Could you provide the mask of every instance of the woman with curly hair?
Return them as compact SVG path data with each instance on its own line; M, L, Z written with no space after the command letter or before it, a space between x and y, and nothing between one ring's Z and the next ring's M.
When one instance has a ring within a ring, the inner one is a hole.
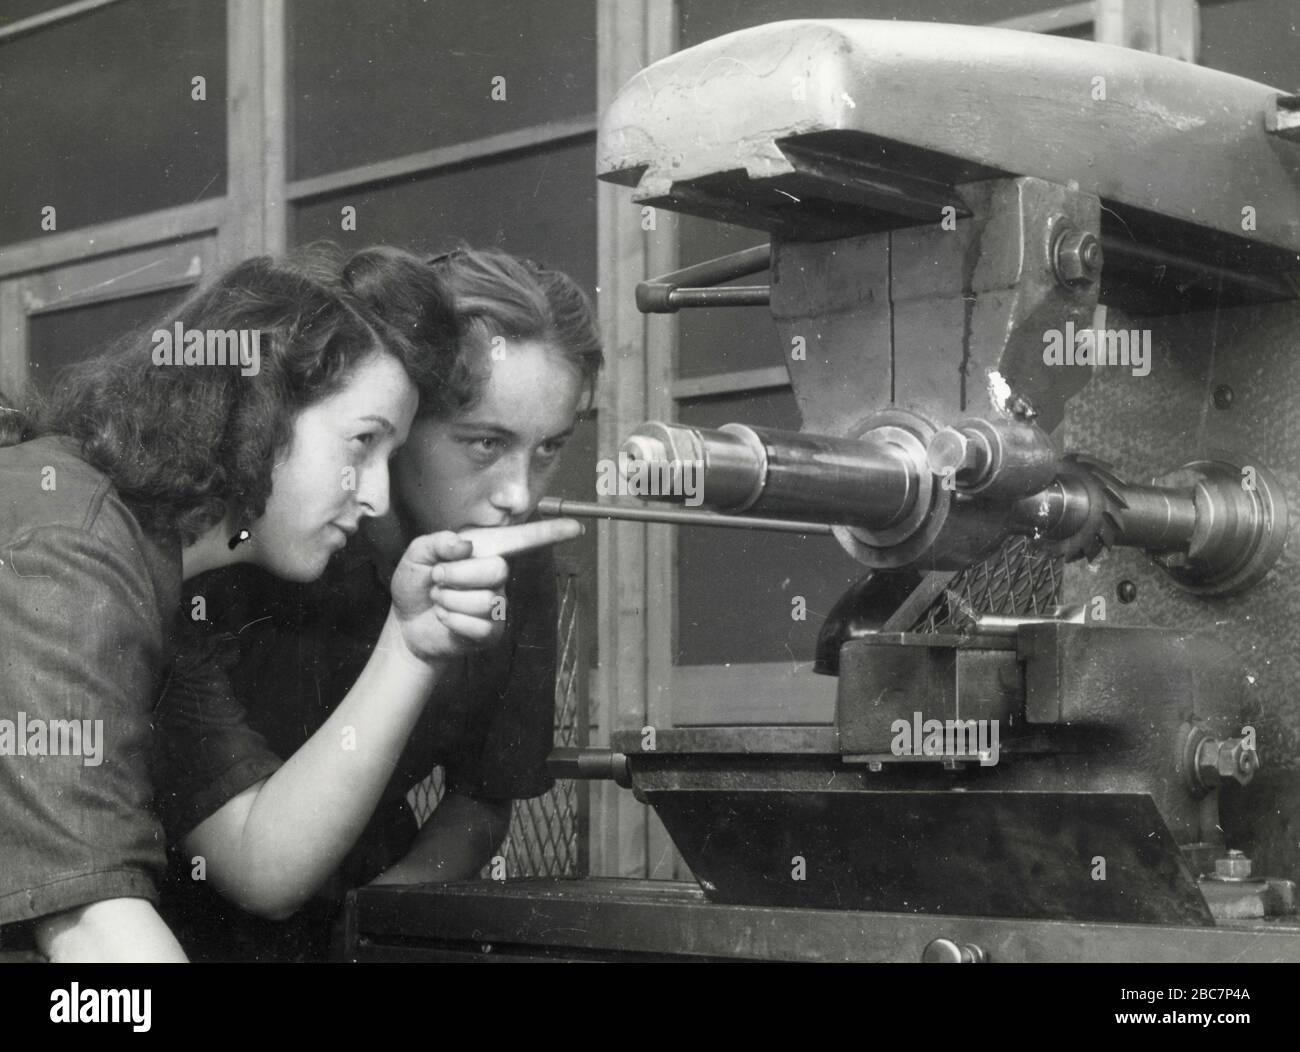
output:
M553 744L558 613L555 564L546 549L521 553L510 560L502 638L456 662L436 685L366 829L336 870L311 885L301 879L307 867L292 863L276 873L242 849L247 815L283 763L291 764L319 738L338 748L329 731L359 672L368 665L385 612L391 569L414 538L437 531L526 530L555 473L580 411L590 401L603 354L590 302L575 282L564 273L500 251L460 249L429 262L452 297L462 337L446 383L424 397L408 441L394 458L392 513L373 519L317 582L289 588L242 567L232 567L192 583L210 599L219 595L227 649L224 669L198 679L230 684L249 735L239 758L212 755L201 746L220 692L170 690L159 709L159 730L168 743L163 812L170 838L179 844L162 907L187 949L202 959L315 960L330 955L330 933L346 890L368 882L413 883L470 879L492 860L506 835L513 800L539 796L554 784L545 762ZM418 827L406 795L437 767L445 773L445 793L431 816ZM391 305L387 318L400 329L406 325L401 305ZM206 880L193 880L193 859L207 859Z
M244 338L242 365L168 364L146 331L69 372L48 404L3 416L11 445L0 450L0 762L0 925L18 924L54 960L184 959L179 945L154 908L165 859L161 825L153 810L152 708L166 680L187 674L173 667L171 625L178 612L183 579L245 561L288 581L313 581L365 518L385 514L389 501L388 459L407 436L421 396L438 399L457 331L441 281L412 256L368 249L338 268L315 255L299 266L258 258L239 265L188 301L154 332L258 334L255 368ZM445 661L500 634L488 610L506 575L504 559L474 556L472 542L443 532L414 539L400 557L374 655L337 713L363 747L304 749L278 773L247 832L250 851L265 840L326 858L346 850L364 824ZM230 714L216 712L202 741L210 760L231 749ZM430 589L433 567L445 575L439 590ZM572 522L547 537L577 533Z

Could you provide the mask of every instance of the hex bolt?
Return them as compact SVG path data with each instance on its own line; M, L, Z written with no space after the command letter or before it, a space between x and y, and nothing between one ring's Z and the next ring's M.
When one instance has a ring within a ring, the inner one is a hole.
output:
M1081 230L1071 225L1065 225L1056 238L1053 250L1053 268L1059 282L1068 286L1086 285L1095 280L1101 271L1103 260L1103 252L1098 238L1090 232Z
M1231 738L1221 743L1218 751L1217 766L1220 775L1224 780L1231 778L1244 785L1250 781L1259 766L1258 752L1246 747L1243 738Z
M1238 738L1219 739L1207 736L1196 746L1194 779L1203 788L1212 788L1231 780L1243 785L1249 784L1260 765L1257 751L1246 747L1244 739Z

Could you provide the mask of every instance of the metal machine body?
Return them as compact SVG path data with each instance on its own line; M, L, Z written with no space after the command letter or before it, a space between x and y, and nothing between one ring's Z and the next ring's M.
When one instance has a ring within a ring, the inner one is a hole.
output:
M827 525L865 572L823 627L817 670L838 676L836 724L658 728L652 750L638 727L613 737L619 757L567 762L566 774L618 778L656 809L704 893L608 885L429 892L441 905L365 891L354 914L382 936L398 903L413 904L431 946L467 945L453 909L469 909L485 943L600 955L592 930L625 931L627 952L818 959L1300 959L1291 880L1300 869L1297 685L1300 659L1285 654L1300 592L1286 549L1300 463L1287 392L1300 390L1291 344L1300 328L1300 148L1286 132L1294 99L1242 78L1126 49L1002 30L873 21L794 21L741 31L678 53L642 71L603 116L597 161L601 177L631 187L633 200L767 232L771 246L646 283L642 309L673 310L721 303L767 305L780 333L803 430L779 433L737 424L710 431L648 421L623 446L633 467L698 466L710 514ZM1030 617L970 609L938 630L928 612L972 566L1014 559L1065 562L1051 606ZM540 912L511 938L504 919L531 893ZM1075 352L1090 334L1085 365L1050 358L1053 337ZM1119 353L1119 331L1143 343L1145 366ZM768 287L725 284L770 267ZM1275 646L1273 659L1253 649L1261 633Z

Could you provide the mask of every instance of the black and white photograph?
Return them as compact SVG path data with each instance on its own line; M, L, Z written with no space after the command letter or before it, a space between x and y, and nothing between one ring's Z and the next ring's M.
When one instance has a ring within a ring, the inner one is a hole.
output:
M1300 2L1289 0L0 0L0 959L38 1000L32 1018L147 1033L166 993L276 974L375 984L422 963L873 964L877 994L917 984L907 963L1049 965L989 973L1054 988L1054 965L1086 965L1078 1019L1107 1029L1253 1026L1286 1008L1262 993L1300 953L1300 136Z

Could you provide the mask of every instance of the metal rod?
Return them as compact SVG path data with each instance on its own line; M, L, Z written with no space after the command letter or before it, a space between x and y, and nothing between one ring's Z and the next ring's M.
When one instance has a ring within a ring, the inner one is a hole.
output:
M538 509L543 516L587 517L693 526L724 527L796 533L808 535L831 535L831 526L826 524L797 522L788 520L726 515L714 513L583 502L553 497L545 497L539 502Z
M668 305L671 310L686 308L765 306L770 304L771 286L721 286L702 288L674 288L668 294Z
M626 788L631 788L632 782L626 754L606 748L556 746L548 756L547 763L551 773L556 779L612 780Z
M771 261L770 244L762 244L751 248L703 262L639 283L636 288L636 304L641 313L673 313L681 306L697 306L706 304L682 301L675 304L671 302L673 293L683 291L706 291L706 287L715 286L768 269ZM751 290L764 287L750 286L734 305L753 305L769 301L756 298ZM706 305L725 305L715 301ZM707 287L708 292L721 291ZM727 290L733 294L738 290L734 289Z

